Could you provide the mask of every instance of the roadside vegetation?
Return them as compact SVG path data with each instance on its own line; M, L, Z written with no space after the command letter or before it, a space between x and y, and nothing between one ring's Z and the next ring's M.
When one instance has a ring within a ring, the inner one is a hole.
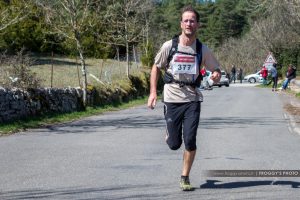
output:
M199 36L202 42L206 44L214 51L222 66L225 70L229 71L232 65L243 68L244 73L252 73L261 67L268 53L272 52L278 62L278 66L284 71L289 63L300 66L300 2L296 0L220 0L213 1L207 0L130 0L126 1L120 0L113 1L101 0L77 0L73 1L55 0L11 0L0 2L0 18L2 23L0 27L0 51L14 54L23 48L27 51L39 56L55 54L60 56L77 58L83 85L88 65L85 61L90 58L103 59L113 59L119 61L124 61L125 66L124 75L128 76L132 73L130 64L142 61L141 65L151 67L154 56L164 41L169 39L179 32L180 9L187 4L193 4L200 14L201 27L199 31Z

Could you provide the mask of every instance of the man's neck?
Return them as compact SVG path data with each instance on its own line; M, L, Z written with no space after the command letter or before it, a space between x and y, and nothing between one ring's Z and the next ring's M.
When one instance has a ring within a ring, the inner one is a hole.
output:
M196 39L196 36L193 36L189 37L184 34L181 34L179 37L179 41L180 41L179 43L184 46L191 46Z

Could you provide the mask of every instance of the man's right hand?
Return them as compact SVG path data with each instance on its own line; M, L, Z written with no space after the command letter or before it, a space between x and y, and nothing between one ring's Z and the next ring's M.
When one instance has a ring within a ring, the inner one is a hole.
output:
M154 109L155 105L156 107L157 96L157 92L156 87L157 89L157 84L159 73L160 72L157 66L154 64L151 70L150 81L150 94L148 100L148 104L147 104L149 108Z
M154 108L156 105L157 98L157 94L155 93L150 93L148 100L148 104L147 104L150 109L154 109Z

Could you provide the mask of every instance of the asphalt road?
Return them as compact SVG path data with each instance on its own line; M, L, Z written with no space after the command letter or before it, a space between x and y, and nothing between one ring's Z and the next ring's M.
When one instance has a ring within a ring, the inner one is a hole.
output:
M134 199L254 199L299 199L300 193L300 177L209 177L204 174L205 170L300 170L300 136L289 128L289 121L285 116L283 108L283 102L279 94L272 92L268 89L256 88L247 84L235 84L227 88L223 87L204 92L204 101L202 105L201 120L198 132L198 150L191 174L191 182L197 189L192 192L182 192L179 188L179 180L182 162L182 149L175 151L170 151L164 141L165 125L162 113L162 104L160 103L155 110L149 110L144 106L87 118L79 121L47 128L37 129L9 136L0 137L0 200L23 199Z

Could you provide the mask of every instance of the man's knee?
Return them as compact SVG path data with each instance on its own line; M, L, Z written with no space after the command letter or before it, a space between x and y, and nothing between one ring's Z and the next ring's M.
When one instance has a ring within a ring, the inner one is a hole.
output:
M195 145L186 145L185 147L186 151L192 152L190 151L196 151L197 150L197 146Z
M167 142L167 143L170 149L173 150L177 150L181 147L181 143L172 143L168 141Z
M185 149L188 151L195 151L197 149L196 140L194 139L189 139L191 140L186 140L185 143Z
M182 145L171 146L170 144L169 147L171 150L178 150L181 146Z

